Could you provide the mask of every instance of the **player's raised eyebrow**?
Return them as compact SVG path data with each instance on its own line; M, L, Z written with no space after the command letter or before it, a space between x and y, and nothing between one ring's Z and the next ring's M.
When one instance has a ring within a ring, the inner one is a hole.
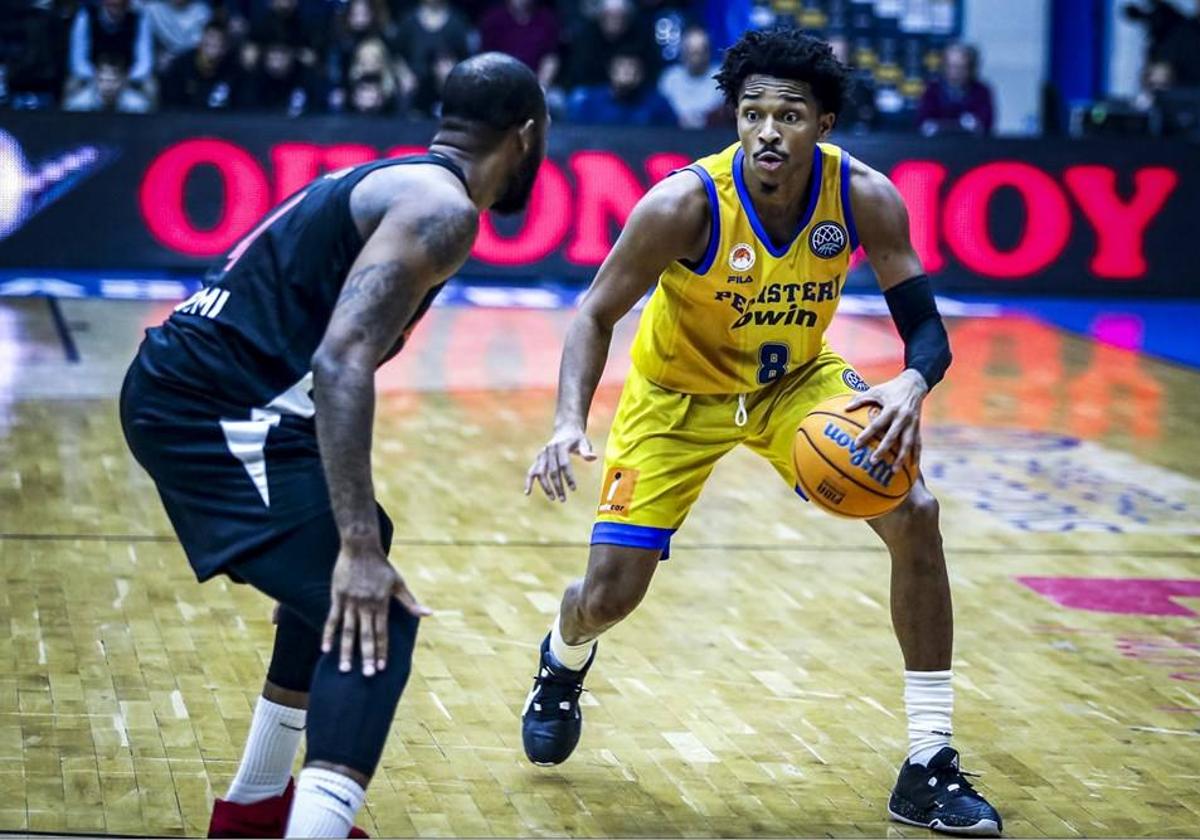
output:
M779 97L790 102L808 103L809 99L801 93L784 91L778 94ZM767 92L761 88L747 88L742 94L741 99L758 100Z

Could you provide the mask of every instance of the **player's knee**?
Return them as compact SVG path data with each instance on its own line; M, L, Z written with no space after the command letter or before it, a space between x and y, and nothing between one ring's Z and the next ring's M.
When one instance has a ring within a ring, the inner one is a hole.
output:
M633 592L627 587L602 583L585 588L582 595L581 610L583 621L589 629L599 630L604 629L620 621L633 611L640 600L640 593Z
M918 483L910 493L906 501L908 525L924 534L937 534L939 527L940 506L936 497L922 484Z
M912 489L905 501L892 512L871 522L872 526L889 545L898 542L916 539L926 542L933 540L940 540L939 519L940 511L938 500L922 483L917 483Z
M386 668L369 678L362 675L361 658L356 650L352 670L348 673L339 673L336 650L322 657L313 680L308 721L308 745L306 763L318 762L349 767L368 777L373 775L387 739L396 708L409 677L419 620L401 607L397 601L390 610L388 628L389 647Z

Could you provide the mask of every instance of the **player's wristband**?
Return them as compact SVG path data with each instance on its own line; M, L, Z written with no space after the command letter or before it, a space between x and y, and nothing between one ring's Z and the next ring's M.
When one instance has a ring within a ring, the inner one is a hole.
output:
M908 279L884 292L884 296L894 322L905 346L905 366L919 371L930 389L941 381L952 359L947 334L937 309L928 275L922 274Z

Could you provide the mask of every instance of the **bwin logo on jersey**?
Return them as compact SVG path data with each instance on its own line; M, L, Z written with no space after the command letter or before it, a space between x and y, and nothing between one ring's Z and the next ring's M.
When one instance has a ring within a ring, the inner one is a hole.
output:
M810 251L815 255L823 259L832 259L841 253L847 245L847 237L845 229L838 223L831 221L825 221L816 225L810 233L809 242Z

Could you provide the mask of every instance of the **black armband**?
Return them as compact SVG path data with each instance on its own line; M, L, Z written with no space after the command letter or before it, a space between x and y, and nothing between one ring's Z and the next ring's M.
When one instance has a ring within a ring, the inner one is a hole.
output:
M894 322L905 346L905 367L917 370L923 377L930 389L940 382L952 359L947 334L938 311L928 275L922 274L908 279L883 293Z

